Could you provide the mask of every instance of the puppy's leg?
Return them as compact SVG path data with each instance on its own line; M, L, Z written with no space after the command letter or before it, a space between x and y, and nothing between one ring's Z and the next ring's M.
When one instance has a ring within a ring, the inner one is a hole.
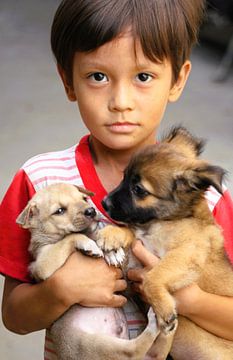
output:
M151 348L148 352L146 358L143 360L165 360L167 357L170 351L174 337L175 331L176 330L172 331L168 334L161 332L160 333L156 340L154 342Z
M97 238L97 243L100 248L104 251L104 255L107 262L111 265L119 266L124 262L125 256L125 249L128 249L132 242L134 238L134 236L131 230L125 227L120 227L109 225L98 231Z
M63 322L59 320L55 322L52 328L52 334L54 339L59 360L69 359L70 360L93 360L91 359L100 360L127 360L131 359L136 360L144 360L145 355L152 345L159 333L155 316L151 308L148 314L148 324L146 328L136 339L130 340L126 340L102 334L94 334L85 332L79 329L74 329L73 326L74 322L66 320L69 328L65 328ZM70 310L65 316L69 317L71 313ZM148 360L153 358L146 357Z
M54 272L62 266L70 255L77 249L85 249L95 255L98 253L98 256L101 256L101 250L97 247L95 242L86 236L82 234L71 234L56 243L43 246L40 250L35 261L30 264L29 269L33 277L37 280L44 280L51 276Z
M173 292L196 281L199 276L200 268L203 264L201 258L198 253L192 246L187 247L181 247L171 251L151 270L146 275L144 283L144 292L149 302L152 306L156 314L160 328L166 333L168 333L176 327L177 323L176 304L173 296ZM195 255L195 261L193 258Z
M44 280L51 276L53 273L63 265L71 253L75 251L75 236L69 235L63 239L53 244L44 245L40 250L35 261L30 264L29 269L34 278L38 280Z

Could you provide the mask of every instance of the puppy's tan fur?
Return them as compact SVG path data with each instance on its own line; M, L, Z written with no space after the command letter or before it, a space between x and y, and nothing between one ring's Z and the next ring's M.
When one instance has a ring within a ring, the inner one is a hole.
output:
M217 191L221 192L221 184L224 171L219 167L213 166L198 158L203 144L200 140L195 138L183 128L176 128L158 145L149 147L139 153L134 157L126 170L123 182L104 201L104 205L109 214L113 219L127 223L136 237L142 240L146 247L161 258L159 262L146 276L143 287L148 300L156 313L161 333L157 339L151 352L155 359L165 359L169 351L175 360L211 360L215 359L226 360L233 359L233 342L221 338L209 333L195 324L189 319L179 316L177 325L176 303L173 295L175 291L195 282L205 291L215 294L227 296L233 296L233 269L224 251L221 229L216 225L205 198L205 192L211 184ZM106 242L111 242L106 235Z
M64 264L70 254L77 249L80 249L92 252L97 256L103 256L102 251L97 247L95 242L88 237L88 233L95 229L95 223L92 218L85 216L85 210L91 208L87 201L87 197L94 194L78 187L62 184L56 184L49 187L49 191L44 189L35 194L32 199L17 219L17 223L23 227L30 230L32 235L29 250L34 259L29 269L33 277L37 280L44 280L49 277L59 268Z
M98 229L98 219L87 201L87 196L94 194L72 185L59 183L51 185L44 189L37 192L17 219L18 224L31 231L31 241L29 249L34 259L29 268L33 277L39 281L47 279L64 264L70 254L77 250L81 250L89 255L100 257L104 256L110 264L119 265L123 259L121 243L126 249L132 240L132 233L126 229L119 229L110 225L102 229ZM122 309L89 309L75 305L52 325L51 331L59 360L125 360L130 359L139 360L143 359L145 354L159 334L153 312L149 312L149 322L147 327L137 339L127 340L128 333L126 321ZM109 232L111 239L111 249L103 240ZM110 333L102 332L100 326L106 327L106 321L111 325L107 328ZM86 323L85 316L94 324ZM94 329L98 328L98 333L92 330L92 325ZM117 246L117 251L111 251Z

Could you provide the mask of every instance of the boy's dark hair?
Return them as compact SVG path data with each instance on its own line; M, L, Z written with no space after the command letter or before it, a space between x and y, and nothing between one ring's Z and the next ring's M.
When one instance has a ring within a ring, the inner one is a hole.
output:
M76 51L86 52L92 51L115 38L128 28L130 28L135 39L139 39L141 45L145 56L153 61L160 62L167 58L171 61L173 72L173 80L176 80L182 65L189 57L192 46L196 43L199 27L203 17L205 4L205 0L63 0L58 8L54 18L51 34L51 43L52 49L58 64L62 67L66 74L68 81L72 84L73 57Z

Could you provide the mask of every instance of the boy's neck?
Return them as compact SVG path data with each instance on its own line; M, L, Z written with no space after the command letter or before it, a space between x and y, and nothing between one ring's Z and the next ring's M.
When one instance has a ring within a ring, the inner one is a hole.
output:
M96 171L103 186L108 192L112 190L117 186L118 186L123 177L124 170L127 166L132 156L139 148L134 149L134 148L123 150L118 150L111 149L105 146L97 140L90 137L90 142L89 144L92 157Z

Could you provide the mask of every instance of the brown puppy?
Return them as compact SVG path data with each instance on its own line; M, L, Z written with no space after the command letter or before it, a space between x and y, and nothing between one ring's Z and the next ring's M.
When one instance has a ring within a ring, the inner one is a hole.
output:
M209 209L205 197L205 191L211 186L221 193L221 186L224 170L198 158L203 146L203 142L192 136L185 128L179 127L172 130L168 136L159 144L147 148L135 155L125 171L124 179L117 189L110 193L103 201L103 206L112 218L129 226L135 237L141 239L147 248L159 256L161 260L152 270L148 272L144 284L144 291L155 312L161 332L154 345L153 352L155 359L165 359L171 347L171 353L174 359L185 360L211 360L215 359L226 360L233 359L233 342L219 338L202 329L187 319L179 316L177 329L177 320L176 305L173 293L177 290L195 282L205 291L215 294L233 296L233 274L232 267L224 252L221 230L217 226ZM105 241L110 249L112 244L105 233Z
M21 226L31 231L31 241L29 249L34 259L29 268L33 277L38 280L45 280L64 264L70 254L77 250L81 250L91 256L104 256L109 263L116 265L122 263L124 259L124 253L118 243L118 249L114 251L100 248L97 244L96 239L103 244L101 238L106 232L105 228L101 229L95 209L89 205L87 197L93 193L72 185L59 183L51 185L35 194L17 220ZM149 311L149 322L147 327L137 339L128 340L128 332L126 319L122 309L104 308L87 308L75 305L53 324L51 331L58 359L65 360L126 360L130 358L136 360L142 360L147 351L151 346L159 333L153 311ZM111 243L115 244L119 234L122 244L127 245L131 240L128 236L130 232L110 225L106 227L111 235Z

